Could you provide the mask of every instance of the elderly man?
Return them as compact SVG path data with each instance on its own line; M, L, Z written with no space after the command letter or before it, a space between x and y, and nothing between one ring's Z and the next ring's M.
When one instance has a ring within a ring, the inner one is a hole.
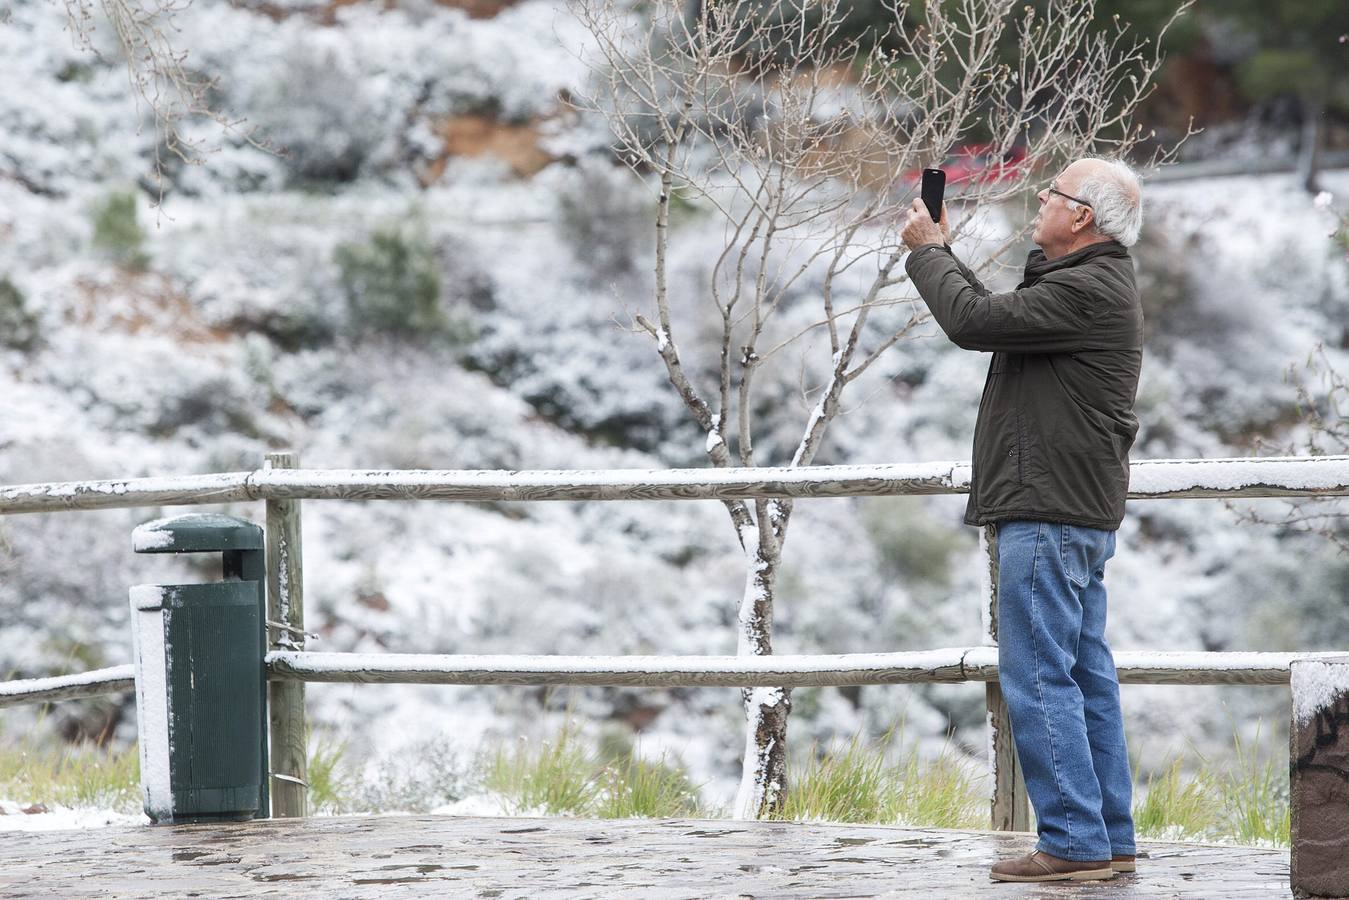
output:
M1040 207L1032 238L1041 249L1030 252L1019 287L1007 293L992 293L951 253L945 209L938 225L917 199L901 236L910 253L905 269L941 328L962 349L993 352L975 427L970 496L964 522L994 527L997 535L999 676L1039 833L1034 853L993 865L990 876L997 881L1097 880L1134 870L1135 843L1131 810L1131 777L1113 658L1105 638L1106 602L1103 567L1115 552L1115 533L1123 518L1128 480L1128 453L1139 427L1133 408L1141 364L1143 318L1129 253L1142 225L1138 177L1122 162L1086 158L1068 165L1038 196Z

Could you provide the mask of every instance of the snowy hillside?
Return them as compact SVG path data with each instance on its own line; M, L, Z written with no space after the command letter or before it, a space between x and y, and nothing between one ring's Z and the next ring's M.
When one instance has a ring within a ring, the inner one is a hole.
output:
M0 287L0 322L0 483L254 469L267 449L294 448L308 467L588 468L702 465L703 440L687 422L648 340L624 327L650 296L652 190L610 159L601 130L558 100L582 87L581 30L551 3L529 0L482 19L430 2L342 5L326 25L313 4L196 3L179 20L194 63L219 77L222 105L291 151L282 158L232 136L200 166L171 166L163 210L152 210L154 128L143 126L111 47L101 60L73 48L57 5L20 0L0 30L0 83L26 86L0 99ZM731 653L744 563L719 503L425 504L308 502L303 506L307 620L324 650L505 653ZM1286 369L1321 343L1349 372L1349 263L1329 239L1334 211L1294 188L1292 175L1174 183L1148 190L1145 238L1136 251L1149 325L1134 459L1252 454L1257 436L1279 444L1300 441ZM1349 562L1323 543L1244 524L1220 501L1133 503L1108 573L1116 649L1349 649ZM778 599L776 649L790 653L898 650L980 643L980 560L975 531L962 525L963 496L799 502ZM129 662L128 586L187 575L165 560L132 557L129 531L165 509L8 518L0 522L0 673L23 677ZM930 324L923 336L897 346L852 389L819 462L967 459L987 358L952 347ZM484 737L536 733L541 693L519 688L310 687L310 720L370 759L431 739L470 753ZM643 751L680 755L713 803L729 801L743 744L736 690L591 690L571 695L589 730L641 728ZM904 714L909 735L939 746L948 729L971 754L984 752L982 686L797 690L791 736L802 743L887 728ZM1134 751L1149 765L1188 742L1220 753L1234 722L1283 727L1287 699L1279 689L1131 688L1123 692ZM674 295L697 296L697 275L722 226L696 208L676 222ZM91 703L59 708L40 727L69 735L111 726L119 742L135 739L132 710ZM783 463L808 408L787 365L773 397L790 415L762 441L770 462ZM1349 172L1326 175L1335 207L1349 201ZM0 741L25 731L32 712L6 713ZM389 282L418 305L388 308ZM258 520L260 505L224 510Z

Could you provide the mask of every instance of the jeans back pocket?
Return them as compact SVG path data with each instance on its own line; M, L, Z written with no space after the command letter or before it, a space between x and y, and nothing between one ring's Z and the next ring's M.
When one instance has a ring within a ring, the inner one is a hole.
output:
M1103 542L1100 537L1109 533L1094 529L1064 524L1061 526L1060 553L1061 564L1068 579L1079 588L1086 588L1097 560L1100 556Z

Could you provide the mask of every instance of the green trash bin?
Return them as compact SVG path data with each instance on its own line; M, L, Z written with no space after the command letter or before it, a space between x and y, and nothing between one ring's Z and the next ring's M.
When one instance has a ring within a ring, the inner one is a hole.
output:
M144 810L155 824L240 820L268 816L265 645L265 547L262 528L252 523L227 516L194 514L158 520L137 527L132 536L136 553L223 552L223 581L203 584L137 585L130 592L135 651L137 715Z

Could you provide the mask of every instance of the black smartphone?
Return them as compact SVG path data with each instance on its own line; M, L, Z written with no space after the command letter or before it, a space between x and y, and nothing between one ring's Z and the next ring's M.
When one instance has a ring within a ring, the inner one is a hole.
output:
M931 214L934 223L940 221L946 178L945 172L938 168L925 168L922 173L921 192L921 198Z

